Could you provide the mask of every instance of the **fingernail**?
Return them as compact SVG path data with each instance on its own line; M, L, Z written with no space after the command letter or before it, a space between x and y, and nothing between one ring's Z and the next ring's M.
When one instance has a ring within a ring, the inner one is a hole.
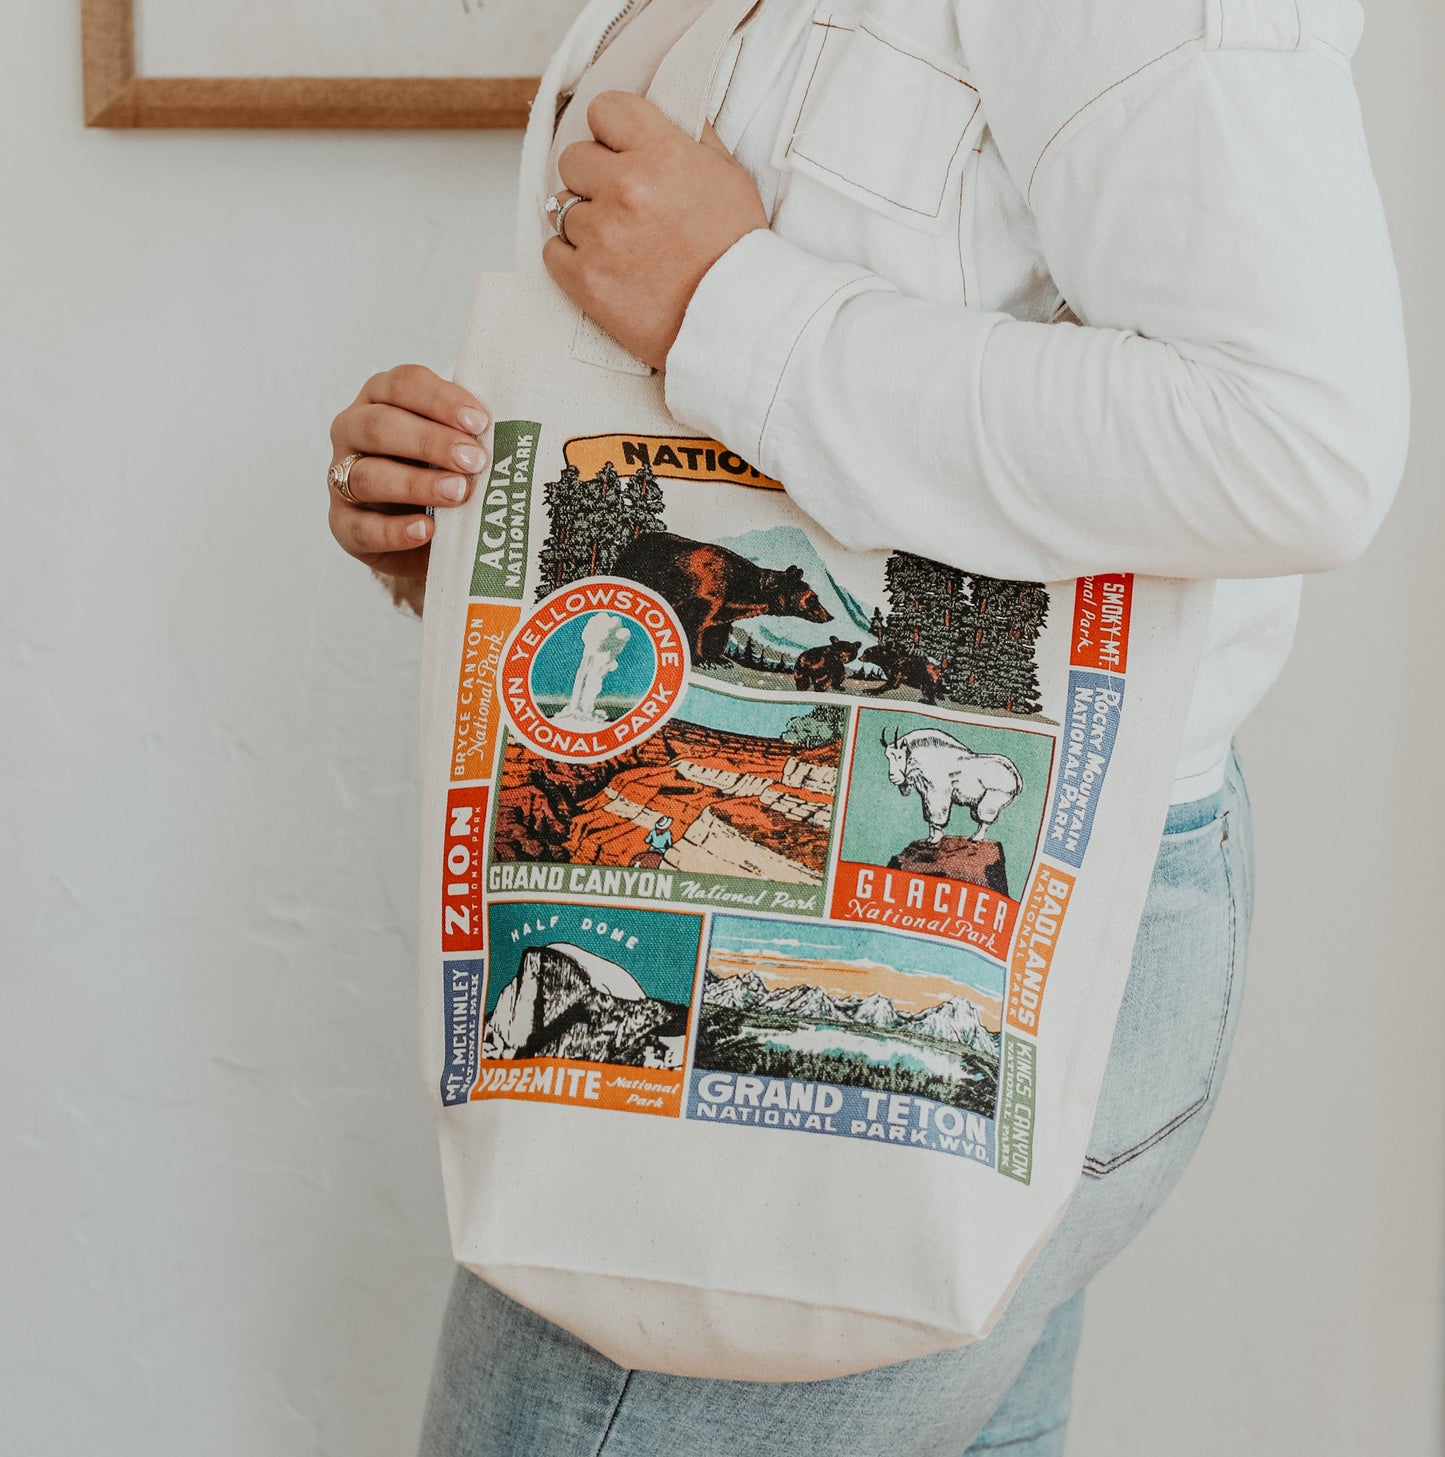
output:
M406 530L407 537L418 542L425 542L431 530L431 523L427 520L423 519L411 523Z
M465 408L459 412L458 420L461 427L474 435L480 435L487 425L487 416L481 411L470 408Z
M481 467L484 457L484 453L481 448L473 445L459 444L453 448L452 457L458 466L469 473L476 473Z
M441 479L437 482L437 494L447 500L458 504L463 498L467 488L467 480L462 477L449 476Z

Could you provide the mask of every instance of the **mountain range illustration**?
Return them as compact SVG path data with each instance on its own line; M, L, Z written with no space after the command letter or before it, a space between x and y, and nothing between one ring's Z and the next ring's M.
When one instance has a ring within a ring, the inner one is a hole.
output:
M999 1039L984 1026L978 1006L966 998L952 996L918 1014L900 1010L892 1000L878 992L865 998L840 996L804 983L774 990L753 971L722 978L709 971L705 977L704 1004L746 1012L773 1012L844 1026L857 1023L872 1029L909 1033L967 1047L992 1059L999 1055Z
M503 989L484 1029L483 1058L491 1059L551 1057L627 1066L681 1068L687 1036L688 1006L649 997L628 971L616 963L566 942L525 949L516 977Z
M872 611L834 579L824 559L819 555L806 532L795 526L782 525L723 538L718 542L762 567L782 571L796 564L834 620L823 624L810 624L796 618L756 617L736 626L735 632L751 636L758 645L795 656L798 652L827 642L830 635L846 640L860 639L865 647L872 644Z

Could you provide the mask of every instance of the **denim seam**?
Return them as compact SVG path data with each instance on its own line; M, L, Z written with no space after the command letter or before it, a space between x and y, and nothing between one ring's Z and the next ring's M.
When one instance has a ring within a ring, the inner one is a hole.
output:
M1044 1427L1032 1429L1019 1435L1009 1437L1001 1441L993 1441L986 1443L975 1442L969 1449L969 1453L981 1451L994 1451L1033 1442L1067 1426L1070 1418L1066 1415L1064 1419Z
M1189 1107L1149 1136L1109 1160L1085 1159L1084 1174L1097 1178L1109 1174L1151 1149L1196 1116L1207 1106L1214 1091L1220 1056L1233 1000L1237 953L1238 917L1236 908L1235 885L1229 855L1225 848L1230 838L1229 809L1223 812L1223 833L1220 845L1229 908L1228 923L1229 954L1223 1007L1204 1094Z
M615 1402L593 1457L603 1457L603 1453L618 1415L633 1373L630 1369L625 1374Z

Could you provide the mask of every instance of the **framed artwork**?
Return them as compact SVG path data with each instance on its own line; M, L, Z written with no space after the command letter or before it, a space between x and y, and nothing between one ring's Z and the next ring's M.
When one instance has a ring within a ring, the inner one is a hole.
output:
M85 114L87 125L99 127L468 128L522 126L541 68L586 0L244 0L82 0Z

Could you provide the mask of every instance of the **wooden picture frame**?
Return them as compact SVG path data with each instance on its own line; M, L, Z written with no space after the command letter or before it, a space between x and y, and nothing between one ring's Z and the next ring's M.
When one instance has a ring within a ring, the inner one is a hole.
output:
M523 127L539 82L537 77L150 77L136 74L134 0L81 0L85 122L88 127L129 128L477 129Z

